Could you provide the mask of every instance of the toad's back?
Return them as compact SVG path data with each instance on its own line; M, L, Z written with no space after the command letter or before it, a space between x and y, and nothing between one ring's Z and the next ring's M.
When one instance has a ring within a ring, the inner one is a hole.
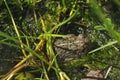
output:
M73 34L69 34L70 36L71 37L63 38L59 38L55 40L54 45L55 52L58 54L58 59L60 62L64 62L72 60L78 58L81 54L85 53L84 50L86 46L86 43L88 43L88 39L83 36L83 34L80 34L77 36Z

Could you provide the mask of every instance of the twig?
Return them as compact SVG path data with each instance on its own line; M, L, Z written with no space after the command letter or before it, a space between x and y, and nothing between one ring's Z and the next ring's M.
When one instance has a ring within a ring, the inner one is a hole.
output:
M12 69L5 75L4 76L4 77L0 79L2 80L10 80L16 72L17 72L23 68L27 66L27 64L25 62L24 64Z
M112 68L112 66L110 66L107 71L105 75L104 79L106 79L108 75Z

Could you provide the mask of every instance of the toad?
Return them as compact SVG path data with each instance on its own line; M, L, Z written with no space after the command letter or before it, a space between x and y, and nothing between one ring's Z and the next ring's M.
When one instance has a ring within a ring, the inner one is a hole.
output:
M83 34L80 34L76 36L77 35L71 34L67 34L71 36L64 38L59 38L55 39L54 46L55 53L58 54L58 58L57 56L58 61L63 62L65 62L73 60L78 58L83 54L85 53L86 45L89 41L87 38L85 38Z

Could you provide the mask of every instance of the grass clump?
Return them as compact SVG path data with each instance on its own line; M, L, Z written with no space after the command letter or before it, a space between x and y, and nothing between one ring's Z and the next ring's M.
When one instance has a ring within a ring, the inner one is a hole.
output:
M11 60L15 64L9 70L1 71L1 80L12 80L17 79L22 80L20 79L51 80L73 80L80 79L86 76L87 72L94 70L101 70L104 79L112 80L118 78L119 71L119 46L120 42L119 29L119 18L116 19L116 15L118 14L119 10L119 6L120 2L117 0L113 1L105 0L68 0L70 1L60 0L57 1L53 0L15 0L14 2L11 0L7 1L0 1L0 7L3 9L0 9L0 45L0 55L6 59L1 58L0 63L5 63L7 58L11 59L12 58L18 58L18 61ZM82 34L86 35L90 39L90 43L87 49L88 50L87 54L81 56L79 59L71 61L67 63L63 64L58 63L57 58L58 54L54 52L53 42L56 37L67 37L66 33L67 34L76 34L74 35ZM6 44L10 48L12 48L12 50L5 49ZM113 11L114 5L118 12ZM5 57L10 54L12 56Z

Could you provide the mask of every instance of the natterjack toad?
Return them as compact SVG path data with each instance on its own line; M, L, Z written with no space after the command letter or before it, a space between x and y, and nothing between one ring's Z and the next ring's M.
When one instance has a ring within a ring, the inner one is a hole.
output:
M54 48L57 55L58 53L58 58L57 56L58 61L63 62L65 62L79 58L84 52L85 54L85 51L84 51L86 47L86 43L87 43L90 41L86 38L85 38L83 34L80 34L77 36L73 34L69 34L70 36L71 37L63 38L59 38L55 39L54 46Z

